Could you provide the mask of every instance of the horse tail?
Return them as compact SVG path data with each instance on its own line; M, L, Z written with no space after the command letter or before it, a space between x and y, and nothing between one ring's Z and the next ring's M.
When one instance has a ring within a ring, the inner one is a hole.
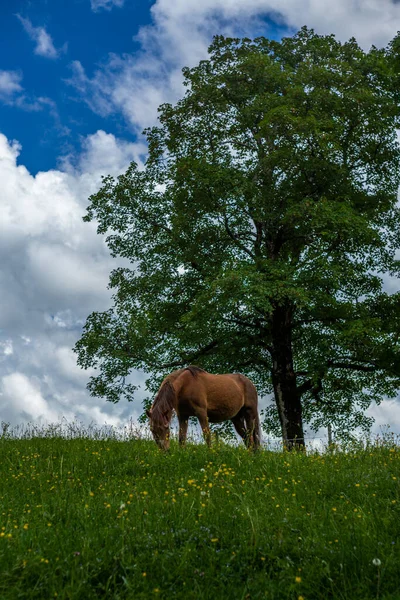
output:
M151 417L153 421L158 422L164 425L168 425L171 418L173 409L175 408L176 400L176 391L171 381L167 378L162 384L154 401L151 411Z
M261 443L261 425L258 410L258 395L257 390L255 386L251 380L241 374L239 377L242 381L244 386L245 400L245 405L252 410L254 417L254 427L253 434L256 447L258 447Z
M253 383L248 379L249 384L248 387L248 395L254 403L254 439L257 448L261 443L262 439L261 432L261 426L258 409L258 395L257 390Z

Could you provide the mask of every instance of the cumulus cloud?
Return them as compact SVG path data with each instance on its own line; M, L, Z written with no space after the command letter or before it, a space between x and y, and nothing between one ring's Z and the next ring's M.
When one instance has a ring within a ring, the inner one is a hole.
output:
M54 59L58 58L60 54L65 52L67 48L66 44L61 48L57 49L54 45L52 38L43 26L33 26L30 20L21 16L17 13L17 17L31 40L35 42L35 46L34 53L45 58Z
M96 173L102 175L110 174L117 177L121 172L121 165L127 164L133 159L139 166L143 166L147 151L147 145L142 141L138 141L133 143L118 139L113 135L100 130L82 140L82 151L79 157L69 156L65 157L61 162L65 171L75 175L79 173L80 178L86 178L87 174Z
M105 10L110 11L114 7L122 7L124 4L124 0L91 0L91 7L94 12L97 12L101 10Z
M399 433L400 431L400 409L398 400L392 399L383 401L379 406L375 404L368 409L367 414L371 416L375 419L373 430L376 433L380 433L389 427L391 431Z
M183 92L181 70L183 66L193 66L207 55L207 48L214 34L236 35L252 37L269 34L268 19L284 32L293 33L305 24L323 35L333 33L343 41L355 36L362 47L368 48L372 45L386 45L396 34L400 17L400 4L387 0L371 0L367 3L361 3L357 0L338 0L334 3L323 0L316 2L289 0L207 0L200 2L194 0L156 0L151 9L153 20L151 24L141 28L136 38L141 46L141 51L131 55L110 54L107 61L90 75L86 71L85 66L79 60L71 64L72 76L67 80L95 113L106 116L114 112L123 114L134 131L138 132L156 122L158 106L163 102L174 102Z
M93 310L105 310L110 304L110 293L107 289L109 273L117 264L109 255L103 239L97 235L95 225L82 222L89 195L99 188L101 176L109 173L118 174L124 171L133 159L140 164L144 146L126 142L100 130L82 141L82 151L78 160L66 156L60 168L32 176L26 168L18 163L20 145L0 134L0 179L2 183L2 217L0 221L0 347L0 420L16 423L32 420L56 421L62 416L101 423L118 424L139 413L141 406L116 406L89 397L85 385L90 374L79 369L71 349L79 337L86 318Z
M318 33L327 34L334 33L342 40L355 36L360 44L367 48L372 44L384 45L396 34L400 15L400 4L391 0L370 0L361 4L358 0L338 0L334 3L324 0L313 2L306 0L246 0L205 0L200 3L193 0L177 0L172 3L167 0L157 0L152 9L156 25L160 26L166 31L178 33L177 26L184 23L191 29L201 29L207 19L214 16L219 20L223 27L229 22L231 29L241 27L244 21L257 17L270 17L279 24L292 29L298 29L305 24L316 29ZM182 40L187 34L187 30L179 33Z
M34 379L30 379L24 374L19 372L15 372L11 374L4 376L1 383L1 393L0 400L3 396L2 408L6 410L8 414L18 418L21 416L29 420L33 419L35 420L46 419L52 421L56 421L58 416L50 407L42 395L38 381Z

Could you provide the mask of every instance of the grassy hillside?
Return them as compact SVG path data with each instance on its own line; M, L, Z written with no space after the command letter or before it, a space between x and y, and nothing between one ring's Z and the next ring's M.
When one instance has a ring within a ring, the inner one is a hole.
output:
M285 599L289 600L400 598L400 448L384 447L323 456L264 452L254 455L242 448L190 446L183 451L174 446L168 454L161 454L151 441L132 442L49 439L0 440L0 599L22 598L69 598L87 600L94 598Z

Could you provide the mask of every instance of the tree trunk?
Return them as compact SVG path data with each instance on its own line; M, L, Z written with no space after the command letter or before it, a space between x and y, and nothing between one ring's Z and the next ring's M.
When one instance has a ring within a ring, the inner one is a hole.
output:
M301 397L297 390L296 377L293 366L292 331L292 307L283 305L275 307L272 317L272 378L274 393L282 430L283 446L288 449L304 448L304 435L303 431Z

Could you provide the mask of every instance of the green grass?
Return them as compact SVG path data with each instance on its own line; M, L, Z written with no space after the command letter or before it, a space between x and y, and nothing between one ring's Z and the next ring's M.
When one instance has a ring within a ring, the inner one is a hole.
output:
M158 451L153 442L141 440L128 442L80 439L68 440L57 438L0 439L0 600L19 598L58 599L126 598L245 599L391 599L400 598L400 448L386 446L338 454L312 455L266 452L252 454L243 449L222 445L209 450L203 445L192 445L181 451L175 444L167 455Z

